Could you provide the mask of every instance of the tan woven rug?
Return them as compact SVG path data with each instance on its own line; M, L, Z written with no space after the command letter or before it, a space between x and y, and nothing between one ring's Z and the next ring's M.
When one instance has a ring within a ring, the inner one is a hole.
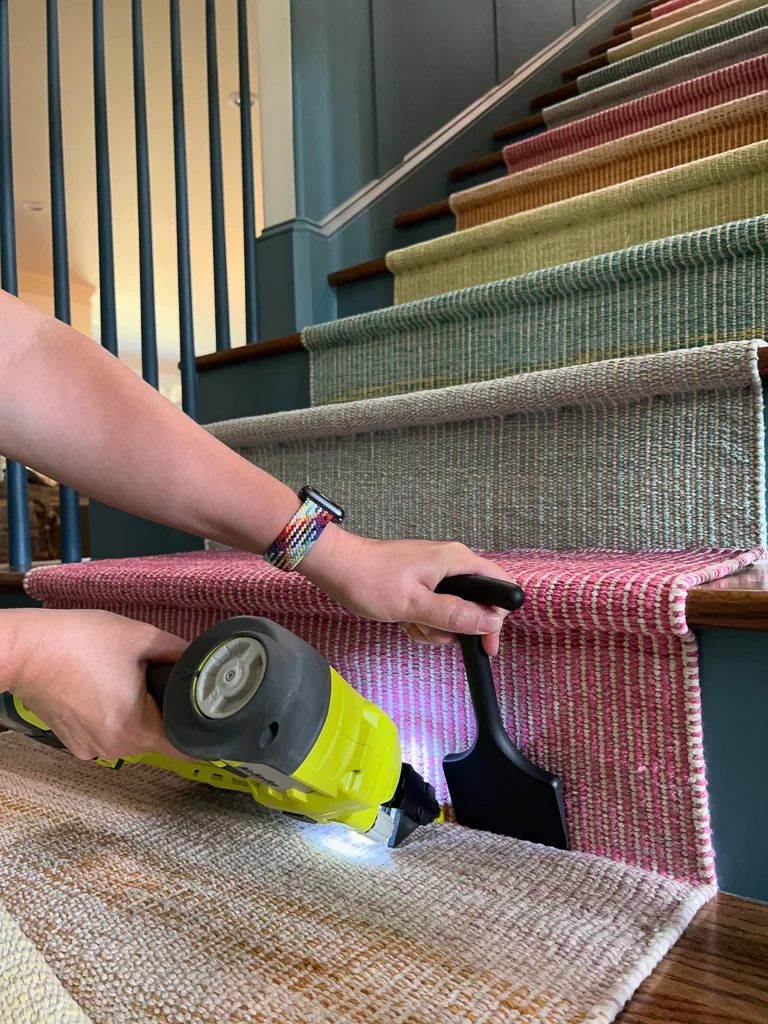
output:
M143 766L110 772L6 733L0 739L0 888L5 904L82 1009L97 1024L153 1021L216 1024L450 1024L580 1024L609 1022L713 892L593 856L559 852L448 825L434 826L399 851L386 851L339 829L304 825L264 812L248 799L211 790ZM5 1015L2 1024L68 1019Z

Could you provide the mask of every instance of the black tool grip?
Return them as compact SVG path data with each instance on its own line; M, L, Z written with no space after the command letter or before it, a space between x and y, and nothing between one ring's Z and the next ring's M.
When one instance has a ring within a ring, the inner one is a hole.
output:
M483 647L481 635L461 635L459 638L472 701L478 727L478 742L482 744L489 739L497 742L508 739L501 715L492 674L490 660ZM513 611L519 609L524 602L524 591L517 584L478 575L458 575L444 578L435 588L435 592L454 595L464 600Z
M165 693L170 675L174 668L174 664L164 663L151 663L147 665L146 676L146 686L149 693L154 699L161 711L163 710Z
M519 609L524 603L524 591L516 584L490 577L475 575L457 575L444 578L435 589L435 593L450 594L465 600L485 605L498 607L511 611Z

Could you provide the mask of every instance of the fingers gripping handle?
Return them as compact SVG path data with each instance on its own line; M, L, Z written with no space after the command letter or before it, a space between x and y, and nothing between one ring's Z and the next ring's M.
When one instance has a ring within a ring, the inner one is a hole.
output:
M453 595L465 600L485 605L499 607L512 612L518 609L524 604L524 591L516 584L490 577L475 575L457 575L444 578L435 589L436 593Z
M459 638L472 701L478 728L478 742L483 742L483 737L495 739L502 735L507 738L499 707L489 658L483 647L481 635L463 635ZM524 602L524 592L518 585L493 578L474 575L458 575L444 578L435 589L436 593L451 594L465 600L514 611L520 608Z

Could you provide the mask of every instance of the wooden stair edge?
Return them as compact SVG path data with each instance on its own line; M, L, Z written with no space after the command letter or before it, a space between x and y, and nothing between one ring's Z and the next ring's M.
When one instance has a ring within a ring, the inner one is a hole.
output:
M448 176L449 181L459 181L499 166L504 166L504 162L503 150L499 150L486 156L455 167L450 170Z
M588 60L578 65L564 69L562 73L564 78L568 80L576 79L582 75L601 69L608 66L609 60L604 52L598 56L592 57Z
M531 110L538 111L562 101L573 97L579 94L578 85L576 81L572 81L549 92L533 98L531 102Z
M328 274L328 283L333 287L383 274L389 273L385 258L380 258L355 265Z
M512 124L493 132L493 141L504 141L517 135L542 125L547 126L542 114L540 111Z
M614 28L614 35L619 35L649 21L653 18L652 14L649 12L642 15L637 15L632 18L617 24Z
M8 564L0 564L0 593L25 593L24 582L27 572L12 570ZM33 569L50 566L57 566L62 564L58 559L53 561L35 562L31 565Z
M592 46L589 51L592 58L605 54L611 48L631 41L633 37L631 30L626 32L615 34L610 38Z
M196 357L196 367L198 371L264 358L302 349L301 336L300 332L290 334L259 342L252 343Z
M394 223L397 228L406 228L419 223L451 214L451 208L448 198L438 202L421 207L399 215L394 218Z
M291 334L226 350L198 356L196 362L199 371L222 365L267 358L289 352L302 350L301 331ZM758 349L758 372L762 378L768 379L768 345ZM371 264L360 264L359 267L366 267ZM384 260L370 262L384 263ZM346 268L351 271L357 268Z

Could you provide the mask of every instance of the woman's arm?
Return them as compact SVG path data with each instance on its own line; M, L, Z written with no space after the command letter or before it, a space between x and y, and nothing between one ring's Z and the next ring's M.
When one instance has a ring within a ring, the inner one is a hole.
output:
M17 462L28 465L85 494L126 511L240 549L263 553L298 509L299 499L289 488L227 448L89 338L0 291L0 451ZM408 629L415 638L449 643L457 632L486 634L486 648L495 654L503 614L431 590L445 575L474 572L505 578L505 573L459 544L434 544L418 541L380 542L363 539L330 525L301 564L302 573L353 611L371 618L420 624Z

